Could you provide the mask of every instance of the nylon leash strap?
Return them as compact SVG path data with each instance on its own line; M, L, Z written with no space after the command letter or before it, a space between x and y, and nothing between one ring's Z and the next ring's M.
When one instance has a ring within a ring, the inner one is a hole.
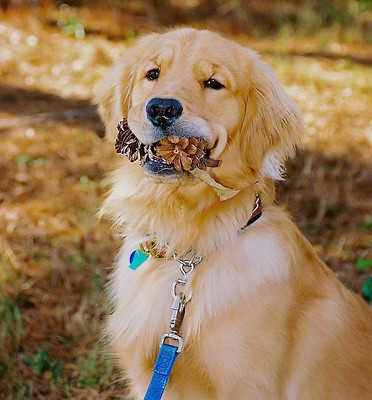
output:
M178 354L178 347L164 343L161 343L159 354L153 369L153 375L146 393L144 399L145 400L160 400L163 394L167 384L169 380L170 374Z

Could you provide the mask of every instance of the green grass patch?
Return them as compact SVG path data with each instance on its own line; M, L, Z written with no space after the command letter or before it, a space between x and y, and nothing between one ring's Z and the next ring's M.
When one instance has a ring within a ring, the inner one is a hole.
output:
M365 270L371 268L372 266L372 260L370 259L358 259L356 265L357 269L361 270Z
M84 358L78 359L80 375L78 380L81 384L89 386L95 388L97 388L103 385L107 385L110 383L113 373L114 363L112 359L108 357L98 345Z
M23 333L24 327L24 323L22 318L21 311L17 303L11 300L8 296L4 296L0 301L0 334L2 338L10 340L11 345L15 346L19 344Z
M53 383L57 383L60 379L60 373L61 365L60 361L52 360L48 354L42 348L38 348L35 354L31 357L26 360L26 365L28 365L36 378L40 378L45 372L49 372L50 376L50 381Z
M43 157L38 157L34 158L29 155L25 155L22 155L17 158L17 164L20 165L28 167L38 167L46 165L47 159Z
M74 254L70 254L68 258L69 262L72 266L75 272L81 272L86 263L85 259L79 254L77 253L72 253Z
M358 226L359 230L366 231L372 231L372 215L366 215L362 223Z
M368 302L372 302L372 277L370 277L366 279L362 285L361 290L363 296Z

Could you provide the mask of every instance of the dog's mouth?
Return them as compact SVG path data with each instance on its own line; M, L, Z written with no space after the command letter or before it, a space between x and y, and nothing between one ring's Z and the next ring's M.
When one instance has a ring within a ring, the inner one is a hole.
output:
M218 167L222 161L210 158L210 149L207 148L208 142L203 138L168 135L159 141L149 144L142 144L130 129L125 118L117 125L118 133L115 144L115 149L117 153L123 154L132 162L139 160L141 166L144 166L146 172L152 175L163 176L177 175L190 172L197 168L205 171L207 167Z
M233 189L227 188L215 181L207 171L207 167L216 168L221 164L221 160L215 160L210 157L210 149L208 149L208 143L204 138L169 135L154 143L147 144L141 143L128 126L127 120L124 119L117 125L118 133L115 144L115 149L117 153L124 154L132 163L138 160L149 176L160 178L168 178L188 174L192 179L192 176L202 181L214 189L221 201L226 200L236 195L240 191Z

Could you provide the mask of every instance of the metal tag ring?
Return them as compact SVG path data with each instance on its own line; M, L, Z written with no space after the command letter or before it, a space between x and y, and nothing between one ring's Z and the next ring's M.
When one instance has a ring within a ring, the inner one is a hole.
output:
M195 265L189 260L186 261L182 260L178 260L178 261L180 265L180 269L183 275L186 276L192 272L194 271Z

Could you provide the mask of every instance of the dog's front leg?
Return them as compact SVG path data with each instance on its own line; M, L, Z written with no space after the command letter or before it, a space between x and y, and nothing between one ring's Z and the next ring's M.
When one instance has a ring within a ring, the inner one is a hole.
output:
M231 309L228 315L224 314L210 321L201 332L196 351L202 359L204 365L218 400L249 400L258 399L282 400L282 386L285 379L286 371L285 360L289 360L288 347L289 334L287 334L288 314L290 299L280 292L287 289L269 284L245 303L238 308ZM278 295L266 299L259 295L266 291Z

